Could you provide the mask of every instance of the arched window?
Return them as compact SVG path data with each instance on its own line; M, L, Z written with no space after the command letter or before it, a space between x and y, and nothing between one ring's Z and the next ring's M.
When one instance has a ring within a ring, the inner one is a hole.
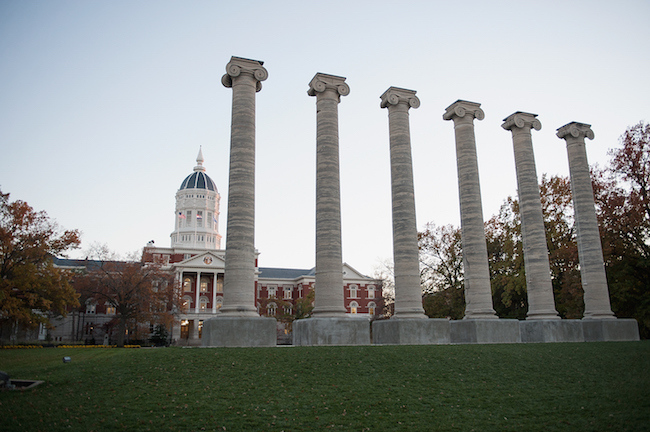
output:
M181 308L183 313L188 313L190 309L192 302L192 298L189 296L184 296L182 300L182 306Z
M208 303L208 298L202 296L200 299L200 312L206 312Z
M272 302L267 305L267 315L270 316L274 316L276 315L277 305L274 303Z
M192 290L192 279L188 277L185 277L183 281L183 291L186 292L191 292Z
M370 302L368 305L369 314L370 316L374 316L376 312L376 305L374 302Z
M207 292L208 292L208 288L210 280L210 278L208 277L202 277L204 276L201 277L200 292L204 293Z
M109 302L105 303L106 307L106 314L109 315L115 315L116 313L116 308L109 303L107 303Z
M222 306L223 302L223 298L220 296L219 295L216 299L216 309L219 310Z
M356 301L352 301L350 304L350 313L353 314L357 314L357 313L359 306L357 302Z
M94 299L88 299L86 302L86 314L95 314L96 312L96 303Z

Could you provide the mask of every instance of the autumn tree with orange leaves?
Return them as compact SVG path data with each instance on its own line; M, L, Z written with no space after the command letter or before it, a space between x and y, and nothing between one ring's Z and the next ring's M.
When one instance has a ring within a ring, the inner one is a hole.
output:
M3 194L0 190L0 340L6 339L15 333L18 328L34 328L41 324L49 325L49 321L52 316L65 316L68 306L78 306L77 295L69 282L71 276L69 272L54 267L51 257L64 254L68 250L78 247L80 242L78 230L71 230L62 232L55 222L51 221L45 211L37 212L24 201L9 201L9 194Z
M157 264L147 263L135 260L128 261L108 260L89 261L86 273L77 276L74 281L74 286L87 301L93 301L97 304L105 304L114 308L116 316L114 324L117 330L117 346L124 346L127 330L137 335L143 326L149 328L150 325L162 325L169 330L173 326L180 303L180 291L174 282L174 276L170 271Z

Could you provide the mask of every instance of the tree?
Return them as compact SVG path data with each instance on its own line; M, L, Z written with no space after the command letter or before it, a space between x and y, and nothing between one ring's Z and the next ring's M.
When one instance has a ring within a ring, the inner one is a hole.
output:
M421 282L423 289L423 305L426 315L433 318L442 318L461 319L464 315L465 305L463 281L461 232L459 228L449 225L438 227L431 223L427 223L424 231L418 233L418 240L420 253Z
M74 282L75 288L86 298L97 303L104 303L114 308L116 315L117 341L118 346L123 346L127 330L137 334L141 326L162 325L170 329L175 320L177 312L181 304L180 289L174 282L173 274L168 270L157 264L144 263L140 261L99 261L90 261L85 274L77 276Z
M498 213L485 223L485 227L493 304L494 309L499 317L508 318L525 319L528 307L522 239L521 223L518 200L508 197Z
M78 230L71 230L62 232L56 223L50 220L45 211L37 212L24 201L9 202L9 194L3 194L0 190L0 340L5 327L12 333L18 326L33 328L41 323L47 325L51 316L58 315L65 316L68 306L78 306L77 295L69 283L70 273L54 267L51 257L64 254L67 250L76 248L80 243Z
M599 209L599 217L612 309L618 317L634 317L639 323L641 338L650 338L650 125L641 122L627 129L620 139L620 147L610 150L610 167L600 176L606 178L609 187L595 188L596 199Z
M395 297L394 267L391 261L385 260L380 262L378 266L375 269L373 278L381 281L382 294L381 305L380 319L384 319L389 318L394 315Z

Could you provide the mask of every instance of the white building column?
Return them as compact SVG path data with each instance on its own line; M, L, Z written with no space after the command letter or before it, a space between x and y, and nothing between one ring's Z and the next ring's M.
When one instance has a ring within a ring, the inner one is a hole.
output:
M519 203L521 219L523 248L528 302L527 319L536 319L541 320L560 319L555 307L544 222L532 142L531 129L541 130L541 123L535 114L517 112L504 119L502 127L512 133L517 179Z
M316 218L315 301L312 316L317 317L344 317L346 313L344 301L342 261L339 152L338 107L340 96L348 95L350 90L343 77L317 73L310 82L309 95L316 96L317 116L316 164L317 168L316 179Z
M201 277L201 272L197 271L196 291L195 298L196 296L195 305L195 312L197 315L200 311L200 297Z
M232 57L226 68L227 73L222 77L222 82L225 87L232 88L232 110L228 205L225 262L224 301L221 314L204 322L202 346L274 346L276 342L276 319L260 317L255 306L255 265L256 255L254 243L255 199L255 94L263 88L261 82L267 79L268 73L261 61Z
M216 304L217 278L217 274L215 271L213 274L212 296L212 313L215 314L217 309L216 308Z
M414 187L409 118L409 108L419 108L420 104L415 91L395 87L391 87L380 96L381 102L380 107L388 109L391 174L393 241L395 285L395 314L388 320L378 320L372 322L373 343L380 344L406 345L445 344L450 343L450 324L448 319L428 319L422 306L422 293L419 268L419 253L415 207Z
M409 108L419 108L421 102L415 95L415 91L395 87L391 87L381 95L381 108L388 108L389 118L392 205L393 241L395 289L395 307L394 318L427 318L422 307L422 292L420 279L418 239L416 218L409 118Z
M584 300L585 306L584 319L611 319L615 318L611 309L599 230L595 209L595 202L585 144L585 138L594 139L594 134L589 124L573 122L558 128L557 136L566 141L569 163L570 175L573 198L582 286L584 291Z
M493 308L486 240L484 227L474 126L474 119L482 120L485 114L478 103L459 100L448 106L443 116L443 120L452 120L454 124L457 160L461 221L461 230L466 308L463 320L451 321L451 343L512 343L521 342L519 320L498 319Z
M463 257L465 297L466 302L465 319L497 319L496 313L493 308L487 252L487 247L484 226L474 128L474 119L482 120L486 116L478 103L459 100L447 107L443 116L443 120L453 120L455 132L461 220L461 234Z
M351 319L345 309L342 264L339 156L338 106L341 96L349 95L350 90L343 77L317 73L309 83L308 95L316 96L317 118L316 150L317 156L316 191L316 245L315 306L311 318L295 321L293 325L293 345L349 345L370 344L370 327L367 321Z

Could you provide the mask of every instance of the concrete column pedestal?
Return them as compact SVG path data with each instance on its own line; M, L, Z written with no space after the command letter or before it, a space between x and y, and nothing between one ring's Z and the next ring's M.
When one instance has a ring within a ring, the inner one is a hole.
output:
M230 317L221 315L221 316L204 321L202 333L202 346L207 347L269 347L276 346L276 319L269 317Z
M583 319L582 324L585 342L606 341L636 341L640 340L638 325L636 319Z
M497 343L517 343L521 342L519 321L514 319L464 319L450 322L450 342L453 344L471 344L476 343L480 344Z
M447 319L402 319L394 318L386 320L380 320L372 322L372 334L373 344L386 345L437 345L450 343L450 321Z
M310 318L294 321L293 326L293 346L341 345L370 345L370 323L365 319L360 319L345 317L314 317Z
M581 320L540 319L538 320L528 320L519 322L520 327L521 341L525 343L567 342L584 342L583 326Z

